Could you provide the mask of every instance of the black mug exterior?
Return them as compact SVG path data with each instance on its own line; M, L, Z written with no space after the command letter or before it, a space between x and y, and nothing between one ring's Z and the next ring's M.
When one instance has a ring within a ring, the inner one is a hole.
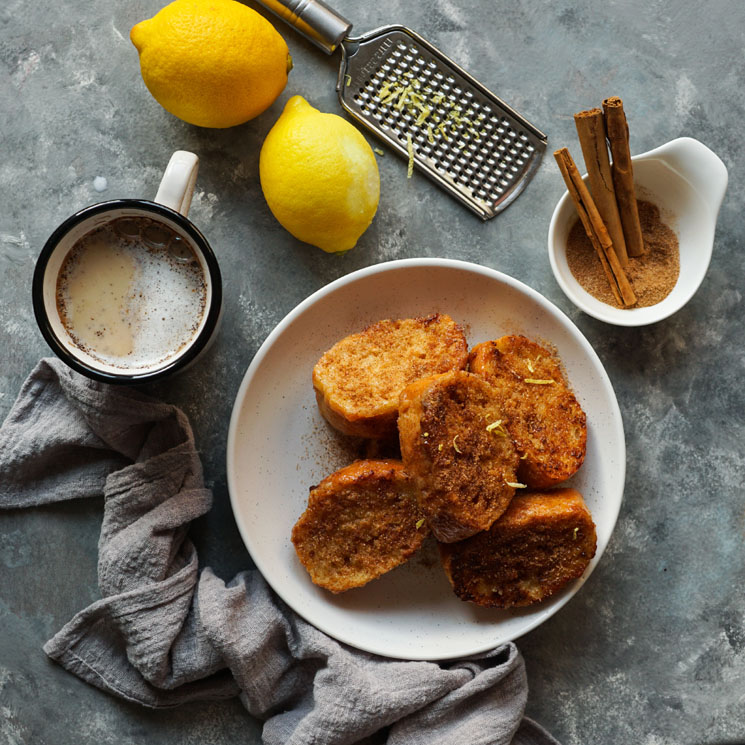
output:
M207 240L188 218L164 205L146 200L132 199L119 199L95 204L81 210L67 219L54 231L45 244L37 260L33 278L32 291L33 306L36 319L42 334L54 353L71 368L92 379L112 384L131 384L151 382L165 378L186 368L206 349L216 333L222 310L222 285L221 274L217 260ZM69 232L81 223L93 217L115 211L132 209L171 220L191 239L203 257L209 276L211 299L202 327L194 340L184 352L156 370L133 373L113 373L94 368L72 354L58 337L49 319L44 300L44 290L48 263L58 245Z

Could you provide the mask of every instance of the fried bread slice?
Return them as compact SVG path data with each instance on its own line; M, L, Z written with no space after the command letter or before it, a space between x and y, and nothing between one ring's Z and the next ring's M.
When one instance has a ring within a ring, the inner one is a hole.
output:
M458 541L488 528L506 509L515 491L516 471L519 459L511 440L504 429L504 414L495 390L480 377L464 371L455 371L420 379L405 388L400 398L398 422L402 459L417 488L417 498L434 534L440 542Z
M446 314L434 314L427 317L380 321L339 341L320 358L313 371L313 384L320 411L330 424L345 434L369 438L396 436L396 423L399 396L404 387L420 377L467 367L468 347L462 329Z
M458 597L482 606L505 608L531 605L551 596L572 580L582 575L596 551L596 530L591 516L579 492L569 488L517 494L503 515L486 531L456 544L439 544L444 569Z
M509 421L509 431L521 459L517 479L534 488L543 488L561 483L574 474L580 467L585 457L587 433L586 416L564 377L559 359L547 349L523 336L513 335L480 344L473 348L469 356L469 371L481 376L497 389L502 400L506 417Z
M307 508L292 530L292 540L299 558L315 584L336 593L362 586L408 560L420 547L429 530L417 505L412 483L399 460L360 460L335 472L311 489Z

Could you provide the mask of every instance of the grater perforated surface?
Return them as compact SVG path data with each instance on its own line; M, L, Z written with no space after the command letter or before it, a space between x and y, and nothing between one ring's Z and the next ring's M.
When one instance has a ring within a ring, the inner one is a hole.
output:
M544 135L425 40L404 27L385 27L359 38L344 40L342 65L337 86L341 103L350 114L393 147L422 171L484 219L492 217L507 206L521 191L538 165L547 143Z

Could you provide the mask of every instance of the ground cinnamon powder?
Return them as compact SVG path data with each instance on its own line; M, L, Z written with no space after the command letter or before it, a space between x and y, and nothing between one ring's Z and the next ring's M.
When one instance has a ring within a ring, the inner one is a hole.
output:
M638 258L630 257L626 272L637 299L636 307L646 307L657 304L671 292L679 277L679 247L677 237L673 230L663 223L657 206L648 201L638 200L637 202L645 249L645 253ZM569 268L581 286L597 299L615 307L620 307L614 298L597 255L579 219L570 230L566 250L566 255Z

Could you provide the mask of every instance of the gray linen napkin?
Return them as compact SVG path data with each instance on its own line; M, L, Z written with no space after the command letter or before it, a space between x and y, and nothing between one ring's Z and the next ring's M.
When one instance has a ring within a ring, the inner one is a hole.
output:
M133 390L99 384L74 373L56 359L46 359L31 373L0 431L0 508L17 508L82 497L104 496L104 514L99 544L98 576L102 598L79 613L43 647L50 657L87 682L113 694L149 707L168 707L199 699L221 699L238 695L251 714L264 720L263 741L269 745L348 745L373 742L394 745L484 744L559 745L545 730L522 716L528 692L523 660L513 643L476 658L448 663L394 661L361 652L334 641L298 617L271 592L257 571L244 571L226 585L207 567L199 574L196 550L186 534L190 521L210 510L212 494L204 488L201 465L187 418L179 409L153 400Z

